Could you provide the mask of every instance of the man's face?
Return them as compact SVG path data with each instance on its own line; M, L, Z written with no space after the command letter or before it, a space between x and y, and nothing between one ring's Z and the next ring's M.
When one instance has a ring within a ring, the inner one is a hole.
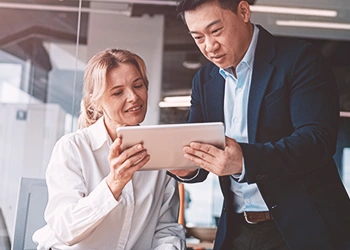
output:
M219 67L223 68L236 67L243 57L248 48L251 41L253 29L250 20L250 12L248 3L245 1L241 1L238 7L237 14L234 13L230 10L222 9L216 1L205 3L193 10L184 13L186 23L190 33L194 39L197 45L205 57Z

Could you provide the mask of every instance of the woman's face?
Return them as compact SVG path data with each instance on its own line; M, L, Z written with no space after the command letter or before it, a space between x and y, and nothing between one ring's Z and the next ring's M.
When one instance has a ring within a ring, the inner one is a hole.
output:
M148 92L140 73L134 65L129 63L124 63L111 70L107 75L107 87L101 101L101 106L104 116L105 124L109 132L114 134L117 127L122 126L128 126L137 125L143 121L146 115L147 107Z

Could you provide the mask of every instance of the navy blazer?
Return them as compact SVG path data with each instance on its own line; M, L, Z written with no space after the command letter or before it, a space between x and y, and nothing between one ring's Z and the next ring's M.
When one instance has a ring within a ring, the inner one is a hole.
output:
M246 172L245 179L246 183L256 183L284 240L290 249L303 250L331 250L350 249L350 201L338 173L333 157L335 152L339 114L339 103L336 83L332 71L319 51L309 43L287 38L278 38L273 36L260 26L258 26L260 31L255 55L248 107L248 133L249 143L240 143L243 153ZM190 115L189 122L224 122L223 105L225 82L219 72L219 68L210 62L200 69L193 79ZM215 250L228 250L235 232L233 201L233 196L230 190L230 176L223 176L219 178L224 198L224 203L214 246ZM192 182L199 182L206 179L208 172L202 169L199 174Z

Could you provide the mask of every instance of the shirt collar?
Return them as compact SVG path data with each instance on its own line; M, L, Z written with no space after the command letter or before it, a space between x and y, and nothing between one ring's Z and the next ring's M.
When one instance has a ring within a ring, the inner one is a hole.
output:
M104 119L103 116L97 120L94 124L89 127L88 126L88 131L90 139L91 145L92 150L94 151L100 148L101 148L106 142L109 147L112 143L112 141L108 133L104 123Z
M253 34L252 39L247 51L244 56L240 63L237 66L243 63L244 63L250 67L252 69L253 67L254 59L257 43L259 31L259 29L253 24L254 29L253 30ZM221 68L220 67L219 72L226 80L226 78L228 75L229 74L233 74L231 66L229 69L225 69Z

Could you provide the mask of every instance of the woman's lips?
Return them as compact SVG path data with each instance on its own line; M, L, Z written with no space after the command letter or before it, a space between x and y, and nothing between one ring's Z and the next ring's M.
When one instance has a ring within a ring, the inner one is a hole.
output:
M141 109L142 107L142 105L137 106L133 107L132 107L126 110L125 112L135 112Z

